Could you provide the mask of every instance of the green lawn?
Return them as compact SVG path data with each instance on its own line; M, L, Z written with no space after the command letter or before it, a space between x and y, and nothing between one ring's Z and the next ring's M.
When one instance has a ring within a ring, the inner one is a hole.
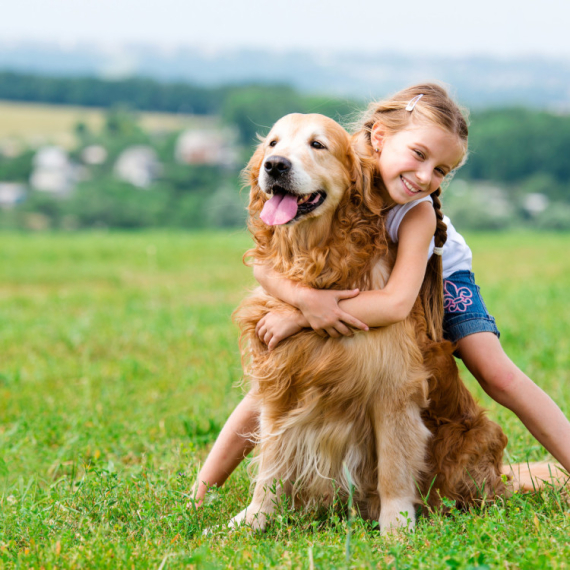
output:
M198 513L186 507L193 478L226 417L241 397L237 333L229 316L252 282L250 271L240 260L250 241L245 231L231 233L173 234L164 233L0 234L0 567L195 568L347 568L569 568L570 553L570 507L567 497L549 489L536 496L518 496L477 511L420 519L416 533L384 538L368 523L340 518L335 512L320 517L282 512L265 535L253 535L246 529L204 537L201 530L223 523L248 504L249 486L244 464ZM507 353L570 414L570 302L570 235L524 234L468 235L474 254L476 275L491 313L496 316ZM465 375L467 382L509 436L508 455L514 461L539 460L547 456L511 413L491 402L473 379Z

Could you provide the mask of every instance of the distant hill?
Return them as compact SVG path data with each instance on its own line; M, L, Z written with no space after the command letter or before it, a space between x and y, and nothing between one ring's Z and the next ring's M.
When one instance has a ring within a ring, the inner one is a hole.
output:
M388 53L367 54L349 53L323 54L308 52L265 52L260 50L212 51L189 47L167 52L151 46L126 46L112 49L86 45L60 47L54 44L10 44L0 42L0 70L74 76L90 75L108 78L143 76L166 82L190 82L197 85L212 86L258 82L288 84L304 92L354 98L374 99L418 81L439 80L450 84L461 102L473 108L520 105L563 112L570 112L570 61L564 59L467 57L408 56Z

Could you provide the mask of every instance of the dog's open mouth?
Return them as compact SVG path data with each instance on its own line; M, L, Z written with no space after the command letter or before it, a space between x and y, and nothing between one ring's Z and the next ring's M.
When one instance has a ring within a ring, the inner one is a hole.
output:
M291 193L280 187L276 186L273 189L273 195L265 204L260 215L261 219L268 225L282 225L298 219L314 210L324 202L327 194L323 191L318 191L311 194L299 195Z

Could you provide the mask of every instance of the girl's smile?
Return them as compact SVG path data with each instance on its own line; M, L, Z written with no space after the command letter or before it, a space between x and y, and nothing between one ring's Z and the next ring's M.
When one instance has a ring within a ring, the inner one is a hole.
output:
M405 190L412 196L414 196L420 192L422 192L422 189L417 187L409 181L403 176L401 175L400 177L404 186Z
M409 127L391 135L385 134L379 124L374 125L371 133L373 146L379 149L378 166L387 194L385 198L393 204L404 204L428 195L437 190L443 180L461 161L464 155L464 147L458 137L435 125L411 123Z

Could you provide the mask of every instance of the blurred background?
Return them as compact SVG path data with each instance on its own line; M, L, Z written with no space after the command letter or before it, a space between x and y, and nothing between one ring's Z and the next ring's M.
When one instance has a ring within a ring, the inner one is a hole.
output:
M570 230L570 45L565 24L570 20L570 4L562 0L547 0L521 8L520 2L480 0L477 5L438 0L429 3L413 0L398 4L366 0L269 3L256 0L210 2L99 0L95 3L78 0L22 0L4 7L0 27L0 228L38 231L54 229L171 227L189 229L243 226L245 211L239 175L254 147L257 133L264 134L276 119L289 112L320 112L346 124L367 104L417 81L445 81L458 101L471 110L470 157L445 194L443 206L460 230L498 230L524 227L555 230Z

